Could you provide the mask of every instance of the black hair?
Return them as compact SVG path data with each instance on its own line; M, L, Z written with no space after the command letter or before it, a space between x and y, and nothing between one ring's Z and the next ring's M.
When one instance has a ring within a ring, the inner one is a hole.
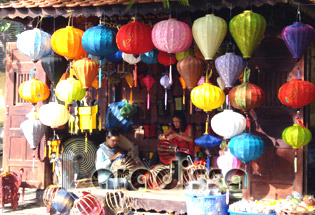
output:
M119 130L115 129L107 129L106 132L106 137L111 138L113 136L119 136L120 132L119 134Z
M172 121L172 127L175 132L179 133L181 130L181 132L185 132L185 131L187 127L187 122L186 117L184 113L185 112L179 111L175 111L173 115L172 116L172 120L175 117L180 119L181 123L180 124L180 129L176 129Z

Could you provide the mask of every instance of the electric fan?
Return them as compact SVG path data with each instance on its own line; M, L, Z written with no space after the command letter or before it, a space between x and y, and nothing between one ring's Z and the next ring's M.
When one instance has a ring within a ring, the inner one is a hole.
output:
M71 138L64 143L64 149L62 155L62 185L64 189L69 189L77 187L77 183L81 181L90 181L92 176L95 171L95 163L96 153L97 149L93 142L88 140L89 141L85 142L84 138ZM92 182L91 185L92 187Z

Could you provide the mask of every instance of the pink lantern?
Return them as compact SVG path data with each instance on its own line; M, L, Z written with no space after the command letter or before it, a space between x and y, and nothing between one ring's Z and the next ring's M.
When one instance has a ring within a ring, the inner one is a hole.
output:
M201 76L201 77L198 82L197 85L199 86L205 83L205 79L206 77L205 76Z
M228 151L221 155L217 158L217 163L218 167L222 170L222 174L225 176L227 172L231 169L238 168L240 168L241 164L241 161L235 157Z
M150 98L149 91L155 82L154 78L150 75L147 75L142 79L146 87L148 92L147 93L147 109L151 108L150 107Z
M168 78L168 75L163 75L165 76L162 76L160 80L160 84L164 87L165 91L165 111L167 108L167 88L168 88L172 85L172 81L171 83L169 76Z
M73 208L71 210L71 214L76 215L100 215L102 212L102 208L101 204L94 196L87 192L84 192L83 196L74 202Z

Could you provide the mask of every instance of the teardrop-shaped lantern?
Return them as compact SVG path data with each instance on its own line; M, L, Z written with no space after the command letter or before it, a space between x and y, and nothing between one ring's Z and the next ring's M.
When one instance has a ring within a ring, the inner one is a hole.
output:
M154 50L152 50L148 52L140 55L141 61L147 64L154 64L158 62L158 51Z
M301 22L294 22L293 24L286 27L282 30L282 37L285 43L292 55L294 59L299 60L303 55L315 37L315 31L313 27L309 25L305 24Z
M128 73L125 77L125 79L130 88L130 90L129 103L132 104L133 102L132 103L133 99L132 94L132 89L134 85L133 77L132 73Z
M150 107L150 96L149 92L152 87L153 86L155 82L154 78L150 75L146 75L143 79L143 81L147 89L147 109L151 108Z
M194 56L189 56L181 60L177 63L177 69L179 73L184 80L188 89L190 90L196 86L198 81L202 75L205 70L206 66L204 62L200 59Z
M235 157L228 151L221 155L217 158L217 163L218 167L222 170L222 174L225 176L227 172L231 169L241 168L241 161Z
M207 14L207 15L198 19L194 21L192 28L193 36L205 60L212 60L215 54L220 46L222 42L225 37L227 30L227 24L224 19L218 17L213 14Z
M83 89L81 84L80 81L73 78L68 78L68 79L60 81L57 85L56 88L56 95L58 99L68 104L72 104L72 101L79 101L83 99L86 93L87 92Z
M123 60L122 55L122 53L119 49L115 54L107 57L108 60L113 63L119 63Z
M103 58L109 56L114 55L118 50L116 43L116 32L105 26L105 25L100 24L97 26L95 26L87 29L84 33L82 37L82 45L85 51L90 54L96 56L100 58Z
M184 51L189 48L192 42L192 33L190 27L185 23L172 18L169 18L171 19L161 21L155 24L152 30L152 41L155 47L161 51L174 54L177 53Z
M47 56L47 55L51 54L52 50L51 43L51 35L37 28L35 28L31 30L27 30L23 32L17 36L17 47L20 52L24 55L31 58L33 60L32 61L36 62L43 57Z
M120 50L125 53L129 54L138 55L151 51L154 47L153 42L152 44L151 34L152 30L151 27L143 23L137 21L133 21L130 23L122 26L117 33L116 40L117 45L119 49Z
M213 131L217 134L221 136L225 139L229 139L235 136L240 134L245 130L246 126L246 121L245 117L241 114L233 111L234 110L224 110L223 112L219 113L212 117L211 122L211 126Z
M169 88L172 84L168 75L163 75L160 80L160 84L164 87L165 91L165 111L167 108L167 88Z
M264 17L257 13L247 10L240 14L233 17L229 24L229 28L232 36L243 56L243 58L251 58L252 53L256 48L262 37L265 31L266 26L266 22Z
M306 145L311 141L312 137L312 133L306 128L299 124L295 124L291 126L286 128L282 133L282 138L285 143L289 145L294 149L297 149Z
M315 86L311 83L310 82L299 79L292 79L292 80L286 83L281 86L278 93L278 97L281 103L285 105L290 106L294 108L301 108L309 104L314 100L315 96Z
M19 94L21 98L33 104L37 103L37 102L46 100L49 96L50 93L49 90L48 86L43 82L36 79L31 79L28 81L26 81L22 83L19 87Z
M67 109L64 105L59 104L55 102L48 102L50 103L44 105L40 107L38 114L39 119L44 125L49 126L52 128L56 128L67 123L70 117L69 111Z
M59 29L60 30L55 31L51 38L51 44L52 48L56 53L69 59L73 59L84 55L85 54L85 50L83 49L82 42L82 37L84 32L82 30L75 28L71 26L67 26L67 27Z
M91 84L97 76L99 67L99 63L88 58L83 58L79 60L78 60L73 63L73 68L75 76L79 79L81 83L83 88L86 90L90 87Z
M176 53L176 60L179 61L186 57L191 56L195 55L194 54L194 50L192 48L188 48L188 49L182 52Z
M261 137L253 135L254 134L248 133L244 133L242 134L234 137L230 140L229 145L230 152L237 158L241 160L244 163L248 163L253 160L255 160L262 156L264 152L264 149L265 145Z
M240 75L244 69L245 65L245 62L243 58L233 53L226 53L225 55L218 57L215 61L215 66L219 75L223 79L224 83L227 88L232 88L234 85L237 79Z
M68 63L66 59L63 57L54 53L51 55L47 56L42 59L41 63L44 70L50 80L52 84L57 84L60 78L65 71L66 73L67 66L68 68Z

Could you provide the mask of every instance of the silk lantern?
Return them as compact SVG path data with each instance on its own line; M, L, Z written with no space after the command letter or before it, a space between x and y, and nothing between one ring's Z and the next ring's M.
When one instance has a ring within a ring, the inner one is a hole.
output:
M133 76L134 80L134 86L137 87L137 63L141 61L141 57L140 56L136 56L131 54L123 53L122 56L123 60L130 64L131 65L135 65L135 68L133 74L134 72Z
M67 58L68 59L74 59L82 56L85 54L85 50L83 49L82 42L82 37L84 32L82 30L75 28L71 26L66 26L68 27L62 28L54 32L51 38L51 45L53 50L58 54Z
M30 58L34 62L36 62L43 57L47 56L47 55L51 54L52 50L51 43L51 35L37 28L35 28L31 30L27 30L23 32L17 36L17 47L20 52L24 55Z
M84 33L82 37L82 45L85 51L90 54L96 56L101 59L115 54L118 50L116 43L116 32L102 24L97 25L99 26L95 26L87 29Z
M58 99L66 103L67 104L72 104L72 101L79 101L83 99L86 93L87 92L83 89L81 84L80 81L73 78L68 78L68 79L60 81L57 85L56 88L56 95Z
M40 107L38 114L39 119L43 124L52 128L56 128L67 123L70 117L70 115L67 109L64 105L59 104L56 102L48 102L50 103L44 105Z
M197 44L199 49L204 57L205 60L213 60L213 58L215 54L220 46L226 34L227 30L227 25L224 19L218 17L213 14L207 14L206 16L196 19L193 24L192 29L193 37Z
M148 52L140 55L141 61L147 64L154 64L158 62L158 51L154 50L152 50Z
M232 36L242 54L244 59L250 58L253 52L262 38L265 31L266 25L266 21L264 17L259 14L253 12L246 9L244 12L238 15L234 16L231 20L229 24L229 28Z
M315 31L313 27L309 25L305 24L301 22L294 22L293 24L286 27L282 30L282 37L285 43L288 48L294 59L299 60L303 55L311 43L314 39L315 35Z
M286 128L282 133L282 138L285 143L291 146L294 150L295 155L294 160L294 171L297 172L297 150L301 147L305 146L306 145L311 141L312 137L312 133L306 128L301 124L293 124L295 125Z
M161 51L158 54L158 62L163 65L165 66L169 66L169 74L170 82L173 82L172 75L172 65L176 63L176 59L175 55L169 55L168 53Z
M213 116L211 120L211 126L213 131L220 136L221 136L225 139L229 139L235 136L240 134L245 130L246 126L246 121L245 117L241 114L233 111L234 110L224 110L224 111Z
M98 73L99 65L99 63L88 58L83 58L79 60L76 60L73 64L73 69L75 76L79 79L81 83L83 88L87 91L89 87L96 77Z
M244 69L245 65L245 62L242 57L238 56L233 53L226 53L225 55L218 57L215 61L215 66L218 73L223 80L225 85L225 87L229 88L233 87L237 79L240 75Z
M162 76L160 80L160 84L164 87L165 91L165 111L167 108L167 88L169 88L172 84L172 82L170 82L170 77L169 79L168 75L163 75L165 76Z
M133 103L132 94L132 89L134 85L133 76L130 72L129 74L125 76L125 79L130 88L130 94L129 101L131 105Z
M186 57L191 56L195 55L194 54L194 50L192 48L188 48L188 49L182 52L176 53L176 60L179 61Z
M222 171L223 176L225 176L228 171L232 169L239 168L241 167L241 161L235 157L228 151L227 151L222 155L220 155L217 159L217 164L218 166Z
M185 96L185 91L187 87L185 82L183 78L180 76L179 79L180 82L183 90L183 104L185 104L185 99L186 101Z
M41 60L41 64L43 68L49 79L53 85L57 84L63 73L66 72L67 66L68 68L68 63L66 59L63 57L54 53L53 54L45 57Z
M150 107L150 97L149 90L151 89L155 82L154 78L150 75L146 75L143 79L143 81L146 87L148 92L147 93L147 109L151 108Z
M108 60L113 63L119 63L123 60L122 55L122 53L119 49L115 54L107 57Z
M29 103L35 104L39 102L39 101L43 101L47 99L48 98L50 93L49 90L48 86L43 82L36 79L30 79L30 80L23 82L19 87L19 93L20 97L26 101L31 102Z
M64 214L70 214L70 210L72 209L74 203L78 198L75 194L67 191L63 189L60 189L57 194L56 194L51 206L54 208L57 213Z

